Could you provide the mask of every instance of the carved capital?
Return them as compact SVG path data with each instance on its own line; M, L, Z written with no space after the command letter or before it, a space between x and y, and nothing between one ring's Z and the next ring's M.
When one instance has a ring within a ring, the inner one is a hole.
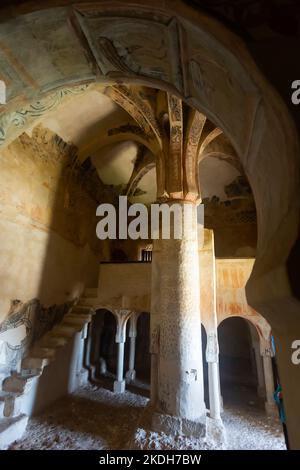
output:
M113 313L116 319L117 324L116 335L115 339L116 343L124 343L126 340L126 327L128 319L129 319L133 312L131 310L123 309L115 309L114 308Z

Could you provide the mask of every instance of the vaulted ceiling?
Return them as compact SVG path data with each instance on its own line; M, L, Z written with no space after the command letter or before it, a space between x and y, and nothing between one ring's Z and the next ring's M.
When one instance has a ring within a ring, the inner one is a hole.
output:
M26 132L30 137L35 126L41 126L52 131L63 141L77 148L77 159L82 162L90 161L103 185L110 187L119 194L127 194L132 202L142 202L148 204L156 200L156 156L169 142L171 124L167 101L167 94L154 89L134 86L121 86L105 87L97 85L88 87L82 94L67 96L56 108L40 118L36 119L34 123ZM203 200L215 197L222 201L238 197L245 197L245 192L228 191L228 187L240 179L247 183L238 158L230 142L220 129L199 113L201 123L197 140L201 196ZM188 129L189 114L194 111L183 103L183 128Z

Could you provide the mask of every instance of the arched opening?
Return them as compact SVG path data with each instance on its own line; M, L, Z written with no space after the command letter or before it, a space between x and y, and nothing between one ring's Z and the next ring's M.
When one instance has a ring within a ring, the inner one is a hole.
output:
M220 365L220 377L221 389L224 405L236 405L251 406L255 405L263 410L264 404L264 400L257 395L258 385L257 369L253 346L253 341L258 338L257 332L248 321L240 317L235 317L224 320L218 327L218 333L220 353L219 357ZM252 335L257 337L252 340Z
M148 397L150 396L151 367L150 342L150 314L147 312L141 312L138 317L137 321L135 343L134 361L133 364L135 372L133 380L127 373L127 381L128 383L127 388ZM130 320L127 325L127 337L125 351L125 367L126 371L130 371L131 340L130 333Z
M206 408L209 409L209 395L208 374L208 365L206 359L207 338L207 336L205 328L203 324L201 326L202 346L203 367L203 371L204 389L204 397Z
M96 311L90 327L91 343L90 355L89 362L92 375L91 379L94 381L106 378L109 379L109 384L116 375L117 365L117 345L115 340L116 336L116 320L113 314L107 310L101 309Z

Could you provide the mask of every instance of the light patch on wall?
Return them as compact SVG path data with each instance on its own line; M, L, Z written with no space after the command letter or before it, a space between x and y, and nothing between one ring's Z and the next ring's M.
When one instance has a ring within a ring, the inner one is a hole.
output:
M152 168L141 180L139 183L138 188L134 196L130 197L130 201L133 203L138 203L149 204L155 202L156 198L156 168Z
M199 167L200 183L201 193L202 199L210 199L214 196L216 196L221 200L226 200L227 196L224 190L225 186L231 183L239 174L238 170L228 163L224 161L221 161L216 158L212 157L208 157L201 161Z
M134 141L126 141L112 146L108 146L102 149L92 157L92 162L96 168L100 178L104 184L111 184L115 186L120 185L126 185L132 173L139 146Z
M78 147L85 156L85 148L89 146L91 142L95 142L96 147L101 141L100 136L106 134L107 129L113 127L129 117L125 111L124 111L109 98L96 90L90 90L81 95L69 97L58 106L54 111L50 112L43 118L35 122L34 126L40 123L58 135L66 142L71 143ZM31 130L27 130L30 136Z

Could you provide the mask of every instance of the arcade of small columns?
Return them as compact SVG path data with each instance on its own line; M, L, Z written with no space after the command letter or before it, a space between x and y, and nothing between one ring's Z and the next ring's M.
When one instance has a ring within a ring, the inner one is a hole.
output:
M113 386L114 392L121 393L125 392L126 383L134 382L136 378L135 361L138 317L145 312L129 310L125 308L117 309L106 306L100 308L100 304L95 310L108 309L114 317L116 322L116 332L115 341L118 345L117 368L116 378ZM250 317L247 313L240 317L247 321L258 321L260 325L255 325L256 332L251 334L251 346L254 352L257 377L257 395L265 399L265 409L268 414L273 414L277 412L273 397L274 389L274 383L272 363L273 352L270 341L270 326L260 315L255 312L255 316ZM224 315L218 320L215 303L216 295L214 295L212 309L209 313L205 315L204 322L207 333L207 341L205 358L198 357L198 361L207 361L208 367L209 409L209 417L220 421L223 404L220 383L219 360L218 327L222 321L233 317ZM159 388L158 377L159 355L160 349L158 328L156 324L156 331L152 338L151 361L152 365L151 384L151 400L154 405L158 406L158 392ZM91 371L91 377L94 378L95 370L95 364L90 364L90 354L92 342L92 337L90 333L87 337L87 345L84 363ZM128 370L124 372L124 355L127 330L129 341L129 357ZM201 345L201 333L196 329L194 341ZM197 378L202 375L202 362L196 364ZM215 293L216 287L215 278L212 278L211 284ZM209 281L206 271L205 276L206 289ZM101 338L97 334L93 341L99 342ZM200 259L203 252L199 251ZM101 373L106 372L105 366ZM196 406L200 403L196 400ZM213 258L212 267L215 263ZM181 416L179 410L177 415ZM126 327L129 322L129 328ZM202 301L200 309L202 309Z
M214 261L210 265L211 272L205 274L205 290L211 290L209 305L200 305L200 290L201 256L199 256L197 210L200 199L199 177L198 173L199 153L204 144L202 132L206 119L200 112L190 109L185 123L182 101L175 96L159 91L155 118L149 113L150 107L144 101L142 108L138 108L132 98L133 92L124 86L108 88L107 93L141 124L141 128L147 135L156 158L157 184L157 201L169 204L175 203L181 206L189 205L188 221L182 210L183 237L178 239L171 238L166 240L161 238L153 241L150 320L151 386L151 403L153 411L153 427L166 432L202 435L205 426L206 414L204 399L201 334L201 312L211 312L205 324L207 335L206 361L208 362L210 415L215 421L220 421L221 403L218 355L215 273ZM139 313L125 308L113 309L101 304L100 308L106 308L112 311L117 321L116 341L118 345L117 379L114 383L114 392L123 392L125 388L123 365L124 361L124 345L126 337L126 324L130 319L130 365L126 375L127 381L135 378L134 366L136 326ZM259 380L265 377L267 409L273 409L273 381L270 344L265 338L255 353L263 356L264 374L259 366ZM205 146L221 131L216 129L206 137ZM166 122L169 127L169 133L166 129ZM127 189L133 185L130 181Z

